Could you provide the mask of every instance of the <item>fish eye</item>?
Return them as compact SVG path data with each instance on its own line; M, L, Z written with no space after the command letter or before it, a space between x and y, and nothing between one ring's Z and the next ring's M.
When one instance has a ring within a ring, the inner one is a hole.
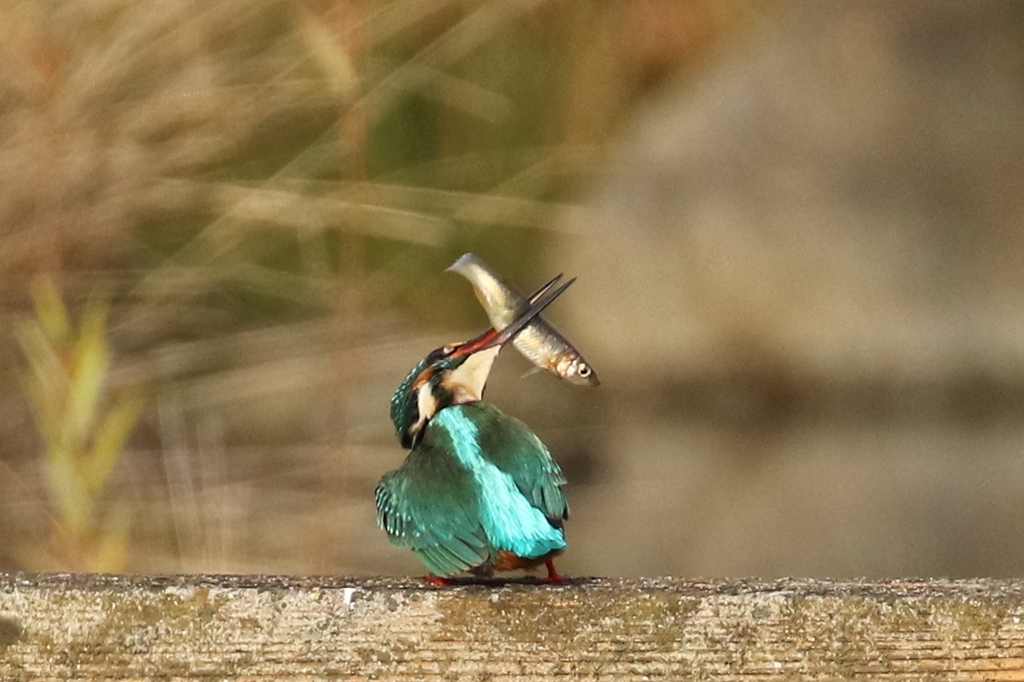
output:
M577 373L581 377L585 378L591 375L591 370L587 364L581 364Z

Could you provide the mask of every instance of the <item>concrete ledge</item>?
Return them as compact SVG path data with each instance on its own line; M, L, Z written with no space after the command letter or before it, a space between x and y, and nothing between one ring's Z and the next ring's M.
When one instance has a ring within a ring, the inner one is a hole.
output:
M7 681L122 679L314 680L329 679L430 680L449 679L500 680L691 678L725 680L835 679L866 676L888 679L1024 680L1024 580L837 582L802 580L754 581L691 581L672 579L579 579L559 587L509 581L433 588L414 580L215 575L139 576L47 574L0 574L0 679Z

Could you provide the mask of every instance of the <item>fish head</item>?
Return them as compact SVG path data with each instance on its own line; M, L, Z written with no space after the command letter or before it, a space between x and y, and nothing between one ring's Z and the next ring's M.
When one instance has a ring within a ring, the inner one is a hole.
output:
M574 384L594 387L599 385L600 381L596 372L590 364L581 356L576 354L559 357L554 364L553 372L560 377Z

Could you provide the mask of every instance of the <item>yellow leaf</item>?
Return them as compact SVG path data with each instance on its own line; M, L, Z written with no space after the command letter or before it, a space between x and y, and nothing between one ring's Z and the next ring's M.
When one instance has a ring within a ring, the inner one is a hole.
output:
M73 350L73 367L67 417L71 434L78 441L84 441L95 425L103 383L109 368L109 359L105 343L106 305L91 300L84 311L78 338Z
M75 468L74 463L70 457L48 457L45 469L52 494L55 498L59 512L59 521L70 536L78 538L83 537L91 524L93 509L93 502Z
M114 406L107 415L95 436L88 461L89 465L87 480L89 488L96 493L102 490L121 452L127 438L135 424L144 402L139 397L124 398Z
M94 546L86 559L88 570L93 572L114 573L119 573L123 571L127 563L128 553L128 539L131 523L131 513L122 505L117 505L107 513L106 518L100 529Z
M56 286L51 278L45 277L33 282L31 290L37 317L47 338L55 345L62 345L70 340L72 333L72 327L64 304Z

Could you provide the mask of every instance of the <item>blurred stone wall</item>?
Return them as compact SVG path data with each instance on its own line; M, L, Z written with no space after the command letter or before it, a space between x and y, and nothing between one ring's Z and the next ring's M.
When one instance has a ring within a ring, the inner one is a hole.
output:
M576 551L587 556L587 573L871 575L1019 575L1024 563L1024 282L1024 5L1008 0L821 3L807 0L794 4L728 48L698 82L665 88L635 117L606 177L589 194L585 209L565 215L566 238L550 253L550 269L580 275L569 328L603 376L600 456L604 473L594 485L574 493Z

